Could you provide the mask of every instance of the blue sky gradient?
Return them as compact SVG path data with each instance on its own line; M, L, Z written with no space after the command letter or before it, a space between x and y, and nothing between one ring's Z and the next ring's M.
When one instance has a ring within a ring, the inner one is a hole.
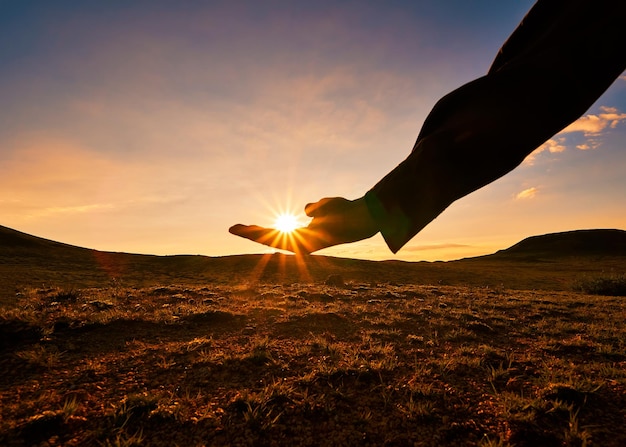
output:
M0 179L0 225L73 244L104 250L165 254L194 253L213 255L265 252L264 247L228 234L227 228L235 223L271 225L277 210L300 212L305 204L327 196L359 197L408 155L426 115L440 96L486 72L501 45L532 5L532 1L319 1L201 1L175 2L153 1L0 1ZM531 235L583 228L626 228L626 211L623 200L626 190L626 79L623 75L589 111L576 129L559 134L512 173L452 206L394 257L380 238L324 250L326 254L373 259L437 260L490 253Z

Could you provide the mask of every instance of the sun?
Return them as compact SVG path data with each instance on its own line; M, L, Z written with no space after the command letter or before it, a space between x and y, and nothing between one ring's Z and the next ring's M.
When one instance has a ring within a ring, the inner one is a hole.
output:
M291 233L300 226L300 224L295 216L291 214L285 213L277 216L275 221L274 226L277 230L283 233Z

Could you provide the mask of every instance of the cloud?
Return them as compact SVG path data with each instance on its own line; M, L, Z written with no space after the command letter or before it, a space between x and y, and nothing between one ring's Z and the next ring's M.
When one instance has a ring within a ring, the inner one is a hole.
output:
M566 150L565 141L565 137L557 137L559 138L550 139L530 154L526 158L523 162L529 165L533 165L536 157L541 153L545 151L552 153L558 153L562 152Z
M617 125L626 120L626 113L619 113L618 109L615 108L602 106L600 109L602 113L596 115L592 114L586 115L582 117L564 129L561 134L576 132L583 132L584 136L596 136L606 129L607 127L613 129L617 127Z
M544 145L545 148L551 153L558 153L562 152L566 150L566 147L561 143L564 143L564 138L559 138L557 139L551 139L547 141Z
M521 200L531 199L535 197L539 190L535 187L531 187L524 190L520 192L516 195L516 199Z
M598 139L603 133L609 129L614 129L623 122L626 122L626 113L621 113L617 108L613 107L601 106L599 114L589 114L582 117L564 129L556 136L548 140L529 155L524 160L525 165L533 165L538 155L543 152L556 153L564 152L567 148L567 139L569 134L582 133L587 140L574 146L580 150L585 150L596 149L601 145Z
M584 143L576 145L576 148L582 151L597 149L600 145L600 142L596 140L592 139L589 139Z
M196 172L186 171L184 177L178 174L180 165L173 161L155 166L142 160L137 161L117 158L112 154L104 155L77 141L42 135L32 136L22 135L19 143L7 145L0 159L4 171L0 179L0 214L20 215L33 218L52 216L117 212L142 205L157 206L179 200L191 189L196 186L193 182Z
M49 207L40 209L36 211L37 217L50 216L48 215L71 214L96 213L100 211L109 210L115 208L115 204L105 203L93 203L95 204L90 204L71 206Z
M6 142L5 151L2 157L2 162L5 172L0 180L0 184L5 188L12 189L18 193L13 197L18 197L22 191L33 190L51 193L58 185L65 192L72 194L81 194L88 190L92 190L97 179L107 175L113 169L113 164L106 157L91 150L76 141L68 139L34 134L35 135L20 135L16 142Z

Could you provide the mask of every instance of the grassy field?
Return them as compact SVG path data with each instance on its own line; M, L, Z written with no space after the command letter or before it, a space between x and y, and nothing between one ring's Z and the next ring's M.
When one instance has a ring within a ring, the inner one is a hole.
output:
M626 437L626 297L588 294L572 290L574 286L596 285L610 279L623 286L624 256L540 257L527 251L447 263L378 263L311 256L302 260L282 255L217 258L185 257L151 257L104 253L13 238L0 251L0 377L0 446L129 446L133 445L194 446L624 446Z

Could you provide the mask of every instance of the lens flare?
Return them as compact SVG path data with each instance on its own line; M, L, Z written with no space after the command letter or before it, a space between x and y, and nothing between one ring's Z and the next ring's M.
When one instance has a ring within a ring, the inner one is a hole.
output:
M300 225L295 215L284 213L286 214L280 214L276 219L274 226L276 229L282 233L290 233L297 229Z

